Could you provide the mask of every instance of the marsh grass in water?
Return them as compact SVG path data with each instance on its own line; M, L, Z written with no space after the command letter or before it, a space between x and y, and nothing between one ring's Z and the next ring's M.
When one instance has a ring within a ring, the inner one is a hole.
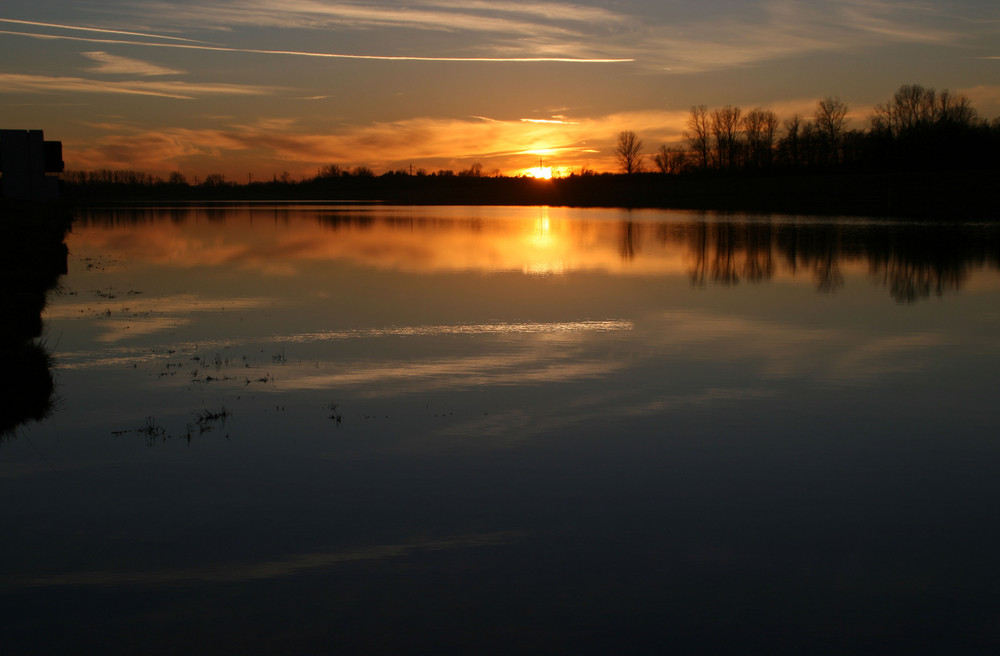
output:
M343 415L338 411L338 404L332 402L329 406L329 419L334 420L337 425L341 425L343 419Z
M118 437L129 435L136 435L145 438L147 445L152 446L158 442L165 442L176 437L184 438L189 444L195 435L200 435L227 427L232 416L232 412L223 405L219 411L205 410L192 414L192 420L186 424L183 432L175 434L169 431L152 416L147 416L142 425L135 428L111 431L111 435ZM228 439L230 435L228 429L224 436Z

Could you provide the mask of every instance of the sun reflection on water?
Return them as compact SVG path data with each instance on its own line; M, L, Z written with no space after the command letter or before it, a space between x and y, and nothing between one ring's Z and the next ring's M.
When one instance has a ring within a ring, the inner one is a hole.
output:
M549 214L549 208L543 207L540 215L534 222L533 229L528 239L528 246L524 252L526 258L531 258L522 266L522 272L528 275L536 276L563 275L568 270L562 255L571 247L566 241L566 236L558 231L554 231Z

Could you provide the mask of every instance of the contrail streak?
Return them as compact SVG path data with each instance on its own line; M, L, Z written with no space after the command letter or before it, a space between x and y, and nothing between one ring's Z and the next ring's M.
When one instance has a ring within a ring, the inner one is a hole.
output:
M92 43L128 45L208 51L293 56L344 59L396 61L453 62L487 62L540 63L550 62L559 63L612 63L633 62L633 58L579 58L557 57L457 57L407 56L371 55L308 52L287 50L244 49L219 46L167 43L154 43L139 41L104 39L7 31L0 30L0 34L8 34L43 39L69 40Z
M179 41L185 41L195 43L206 43L206 42L185 38L138 32L76 26L43 22L13 19L0 18L0 22L71 30L75 30L104 33L164 39Z

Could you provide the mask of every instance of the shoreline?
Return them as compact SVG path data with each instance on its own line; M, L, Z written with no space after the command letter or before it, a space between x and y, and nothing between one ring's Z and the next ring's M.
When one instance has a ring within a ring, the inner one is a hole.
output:
M376 202L403 205L461 205L603 207L703 210L876 217L882 218L997 221L1000 217L1000 169L961 171L940 171L728 174L720 173L661 174L657 173L580 175L544 180L528 178L453 176L401 176L320 178L306 181L215 185L131 185L125 184L63 185L63 204L70 206L106 202L200 202L213 201L358 202Z

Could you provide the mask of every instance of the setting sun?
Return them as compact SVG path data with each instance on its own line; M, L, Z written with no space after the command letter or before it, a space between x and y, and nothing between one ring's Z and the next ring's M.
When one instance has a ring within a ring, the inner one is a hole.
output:
M546 167L538 166L528 170L528 175L534 178L543 179L551 179L552 175L552 171L551 167Z

